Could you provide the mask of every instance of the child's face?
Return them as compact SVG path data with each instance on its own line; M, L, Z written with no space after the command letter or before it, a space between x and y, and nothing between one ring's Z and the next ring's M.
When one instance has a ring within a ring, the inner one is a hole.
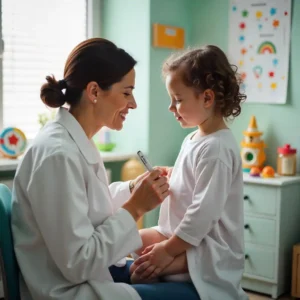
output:
M166 80L166 87L170 97L171 103L169 109L174 115L174 116L183 128L190 128L194 127L199 126L208 119L211 115L212 105L207 105L207 101L203 98L205 98L205 93L196 93L194 89L185 85L181 78L178 72L172 72L167 75Z

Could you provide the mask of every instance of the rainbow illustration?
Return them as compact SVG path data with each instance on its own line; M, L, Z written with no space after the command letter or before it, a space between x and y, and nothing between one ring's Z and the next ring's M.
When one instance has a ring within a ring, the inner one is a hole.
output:
M266 42L261 43L259 47L258 48L258 49L257 53L260 54L267 54L265 53L274 54L276 53L276 49L275 45L272 42L268 41L264 41Z

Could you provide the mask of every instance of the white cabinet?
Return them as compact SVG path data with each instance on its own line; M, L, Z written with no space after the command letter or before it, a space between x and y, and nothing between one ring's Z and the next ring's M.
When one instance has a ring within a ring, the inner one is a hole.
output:
M290 177L278 177L271 179L266 179L251 177L247 174L244 174L244 188L245 250L246 254L245 269L242 283L243 288L271 295L273 299L290 290L291 286L291 278L292 256L293 245L300 242L300 176Z

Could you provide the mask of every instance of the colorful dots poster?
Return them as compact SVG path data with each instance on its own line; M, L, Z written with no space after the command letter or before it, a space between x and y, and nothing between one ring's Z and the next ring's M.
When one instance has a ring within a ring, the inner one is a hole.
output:
M238 71L243 79L243 87L247 96L247 102L278 104L282 104L286 103L288 80L289 64L290 42L291 18L291 0L230 0L229 18L230 22L229 27L229 43L228 56L231 62L238 66Z

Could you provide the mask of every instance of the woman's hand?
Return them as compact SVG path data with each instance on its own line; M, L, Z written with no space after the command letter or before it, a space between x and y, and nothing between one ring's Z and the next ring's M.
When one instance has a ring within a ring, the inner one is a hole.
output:
M155 169L153 170L159 170L161 174L160 175L168 178L168 181L170 178L172 173L173 167L163 166L158 166L153 168ZM146 177L149 172L145 172L137 177L133 180L131 180L131 188L132 186L131 192L133 192L136 186Z
M142 175L141 174L142 178L138 182L133 191L132 196L123 206L123 208L129 211L136 221L144 214L149 211L153 209L161 203L169 194L169 185L165 176L161 176L161 171L157 169L153 171Z
M140 182L147 176L149 172L146 172L142 174L137 177L133 180L130 181L130 186L129 184L130 190L130 191L132 194L135 188L139 183Z
M157 169L161 171L161 175L164 176L165 176L169 179L170 179L173 169L173 167L163 166L157 166L159 167L154 167Z

